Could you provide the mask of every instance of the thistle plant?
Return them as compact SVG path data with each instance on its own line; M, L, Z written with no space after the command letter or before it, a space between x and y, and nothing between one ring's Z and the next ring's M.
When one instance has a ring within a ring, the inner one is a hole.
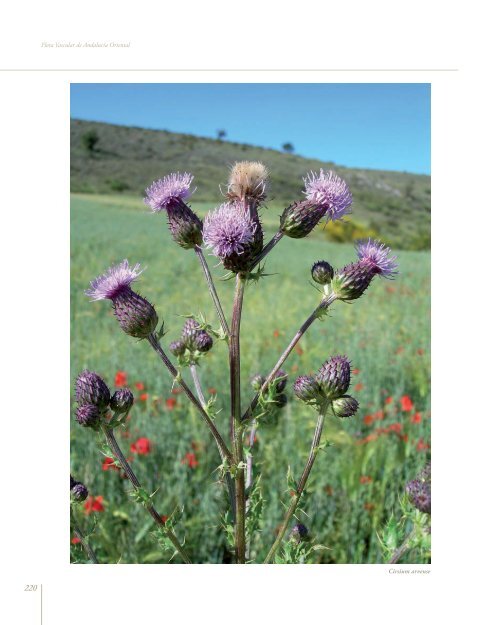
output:
M306 463L298 481L287 475L292 497L277 535L265 558L264 563L305 561L315 547L298 513L318 452L326 446L321 437L326 419L355 418L359 404L348 392L351 384L351 363L346 355L330 355L314 374L303 374L289 384L285 361L305 333L316 320L325 318L334 302L350 302L360 298L376 276L391 279L397 272L396 259L384 244L371 240L359 242L356 248L357 260L336 270L327 260L316 261L310 271L320 297L270 371L256 374L251 382L254 395L248 406L242 406L240 330L246 287L266 276L262 263L283 237L304 238L323 220L340 220L351 211L352 196L347 183L332 171L311 172L304 179L303 195L283 210L278 231L265 243L260 213L270 189L267 169L260 163L240 162L231 169L222 203L201 219L187 203L195 190L191 173L172 173L153 183L146 190L145 203L155 213L165 212L172 240L188 253L192 250L196 254L220 324L218 328L207 322L204 316L188 315L180 336L173 337L166 351L161 343L166 331L153 304L134 290L139 279L148 287L140 264L131 265L126 258L92 281L86 293L92 301L110 300L118 324L125 333L151 347L175 384L183 391L213 438L220 457L219 474L228 496L226 509L222 511L223 527L236 564L244 564L250 560L250 542L258 527L264 504L258 490L261 476L255 474L253 459L258 428L272 428L288 401L287 390L292 385L295 398L317 413L317 421ZM75 386L75 418L81 426L94 430L103 452L119 466L132 485L132 495L149 513L157 525L156 535L161 545L173 547L173 556L187 563L197 557L189 549L189 531L181 541L179 528L163 522L153 503L153 495L145 490L121 450L113 432L123 426L134 400L130 389L119 389L112 394L104 380L94 372L86 370L78 376ZM203 389L204 359L211 350L228 352L230 405L218 407L213 396L207 402ZM204 250L208 251L228 273L224 280L235 279L232 313L226 318ZM214 418L226 408L228 421ZM168 489L168 475L164 487Z

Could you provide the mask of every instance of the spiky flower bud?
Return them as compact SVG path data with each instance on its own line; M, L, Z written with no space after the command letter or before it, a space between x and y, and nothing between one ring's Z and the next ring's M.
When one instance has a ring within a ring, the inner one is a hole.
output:
M88 495L88 491L86 487L83 483L76 481L70 474L70 495L72 500L80 503L86 500Z
M321 390L316 380L311 376L299 376L294 383L294 392L298 399L308 404L314 404L321 400Z
M406 488L406 492L410 501L416 508L422 512L429 514L431 513L431 484L430 465L427 465L417 478L407 483Z
M325 172L321 169L319 174L311 173L304 179L306 200L294 203L285 210L281 217L280 228L283 233L292 238L301 238L308 235L325 215L329 221L339 219L349 212L349 208L352 202L352 196L346 183L331 171Z
M275 383L275 388L278 393L282 393L283 392L285 388L287 383L288 375L285 371L280 369L275 375L274 377Z
M183 201L191 195L190 186L193 179L192 174L178 172L169 175L153 183L146 191L146 197L144 201L155 213L163 210L167 213L171 232L174 240L183 248L190 249L202 244L202 222L189 206Z
M183 355L186 349L186 346L183 340L178 340L170 343L169 348L172 353L173 354L178 357Z
M130 268L128 261L124 260L117 265L109 268L105 273L92 281L90 287L85 293L94 301L108 298L112 301L115 315L122 329L128 334L136 338L147 338L155 329L158 323L158 318L154 307L144 298L133 291L130 286L142 272L139 263Z
M251 381L251 385L252 387L255 391L259 391L263 385L265 380L264 376L260 374L255 374L257 375L254 375Z
M124 414L128 412L131 408L134 402L134 397L132 392L127 388L122 388L115 391L110 401L110 408L117 414Z
M244 202L224 203L217 209L208 213L204 220L203 235L205 244L212 249L215 255L219 257L225 268L234 272L244 272L250 269L254 260L262 250L263 244L263 234L259 219L255 211L251 211Z
M304 525L299 523L292 528L290 536L296 543L300 543L306 541L309 536L309 532L308 528Z
M227 196L229 200L242 200L246 198L261 202L265 199L267 192L268 180L268 172L266 167L260 162L250 162L244 161L235 163L231 170L229 178Z
M294 238L302 238L308 235L325 215L327 211L326 207L315 205L307 200L295 202L285 209L280 218L280 230L287 236Z
M77 407L75 414L76 421L81 425L85 427L96 427L100 422L102 414L100 409L93 404L85 404Z
M288 402L288 399L286 395L282 393L279 394L274 397L274 404L275 402L277 408L281 409L281 408L285 407Z
M359 260L355 263L349 264L339 271L335 273L332 283L332 287L338 298L343 300L350 301L359 298L369 286L373 278L377 275L391 279L397 274L397 265L395 256L390 257L391 249L378 241L373 241L369 240L358 242L356 249Z
M316 379L325 397L331 400L339 398L347 392L350 384L350 374L351 372L350 363L346 356L337 355L330 358L323 364L316 375Z
M102 378L97 373L87 370L85 370L77 376L75 383L75 394L76 400L80 405L87 404L91 404L102 410L108 406L110 399L110 392L108 387Z
M208 352L212 348L213 344L213 340L211 336L204 330L200 330L196 335L194 339L194 345L197 350L204 353Z
M347 418L353 416L357 412L359 405L358 401L354 398L348 395L343 396L333 400L332 405L333 411L336 416L342 418Z
M329 284L333 278L334 272L333 267L326 261L318 261L313 264L311 269L311 273L313 280L319 284L324 285Z

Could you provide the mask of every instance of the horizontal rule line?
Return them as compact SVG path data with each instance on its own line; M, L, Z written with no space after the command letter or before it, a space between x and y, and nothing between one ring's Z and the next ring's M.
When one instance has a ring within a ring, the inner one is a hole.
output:
M1 72L459 72L458 68L429 68L425 69L407 68L391 68L375 69L371 68L365 69L321 69L317 68L309 69L155 69L149 68L143 69L121 68L108 69L96 68L83 69L79 68L57 69L33 68L0 68Z

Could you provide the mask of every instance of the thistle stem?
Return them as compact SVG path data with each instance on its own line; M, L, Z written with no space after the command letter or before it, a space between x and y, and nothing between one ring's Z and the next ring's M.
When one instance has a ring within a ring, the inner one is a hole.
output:
M238 564L245 564L245 516L246 510L244 469L239 466L243 459L243 429L241 419L240 374L240 328L245 281L241 274L236 274L236 280L231 327L229 338L230 391L231 397L231 418L230 429L233 455L236 468L235 482L236 490L236 508L235 531L236 560Z
M141 485L138 479L122 452L114 435L113 429L102 424L102 431L106 438L107 442L113 453L118 460L124 472L136 491L141 490ZM145 507L155 522L170 540L185 563L191 564L190 560L176 536L164 523L161 517L153 505L150 501Z
M217 444L220 451L226 459L230 462L232 461L232 455L214 423L198 399L194 395L189 387L183 379L180 373L172 363L162 348L155 334L150 334L148 340L155 351L159 356L174 379L182 388L189 399L194 405L210 430Z
M70 517L73 530L76 535L79 539L81 544L86 552L90 560L95 564L99 563L95 553L90 545L86 539L78 524L74 513L72 508L70 506Z
M197 369L195 364L191 364L190 369L193 380L198 397L198 398L204 409L206 409L206 404ZM228 491L233 517L234 519L236 516L235 487L233 477L226 471L225 476L226 484ZM224 460L224 455L217 442L221 459Z
M326 411L326 407L320 411L314 434L308 459L298 484L297 489L293 496L292 501L287 511L282 525L278 535L265 560L264 564L270 563L279 547L287 530L288 525L296 510L305 487L317 455L322 433Z
M211 296L221 324L226 336L229 336L229 328L217 293L216 288L207 263L201 247L196 245L194 249L197 255L203 270Z
M258 264L274 247L282 238L285 234L280 230L278 230L270 241L265 245L260 253L256 258L250 267L249 271L253 270Z
M416 530L414 527L406 537L401 545L396 549L394 551L388 563L391 564L397 563L410 548L410 544L416 534Z
M284 351L271 371L266 378L259 392L255 395L243 416L242 421L245 422L250 417L258 403L261 394L265 392L277 373L296 345L307 330L318 317L319 313L324 309L326 309L332 304L336 297L333 293L330 297L325 297L309 316L301 326L287 347Z

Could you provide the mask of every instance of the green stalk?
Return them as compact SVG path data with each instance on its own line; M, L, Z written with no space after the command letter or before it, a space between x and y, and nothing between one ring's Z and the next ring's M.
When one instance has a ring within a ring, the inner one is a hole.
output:
M279 533L264 562L266 564L271 562L283 539L287 530L289 523L297 508L318 452L326 413L327 406L323 406L320 410L310 450L309 456L299 482L298 486L291 503L287 511Z
M95 564L99 563L95 553L90 545L86 539L78 524L72 507L70 507L70 517L73 530L76 535L80 540L80 542L87 554L90 560Z
M138 479L122 452L114 435L113 429L105 425L101 425L101 429L113 453L118 460L124 472L136 491L140 491L142 488ZM191 564L191 561L174 533L164 523L161 517L151 502L144 505L154 521L167 536L185 563Z
M232 444L232 452L236 468L235 480L236 498L235 538L236 560L238 564L245 564L245 515L246 511L245 494L245 484L244 469L238 465L243 462L243 429L241 418L240 373L240 328L245 281L241 274L236 274L236 280L231 327L229 338L230 393L231 391L231 421L230 425Z

